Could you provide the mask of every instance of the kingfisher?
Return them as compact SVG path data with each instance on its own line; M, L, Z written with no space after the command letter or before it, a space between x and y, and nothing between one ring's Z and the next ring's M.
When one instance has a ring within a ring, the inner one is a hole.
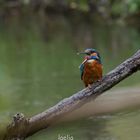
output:
M76 53L79 54L85 54L84 60L79 67L80 68L81 76L81 80L83 80L85 87L91 87L92 84L98 81L102 78L102 72L103 74L101 59L99 52L92 48L88 48L87 50L86 48L84 52Z

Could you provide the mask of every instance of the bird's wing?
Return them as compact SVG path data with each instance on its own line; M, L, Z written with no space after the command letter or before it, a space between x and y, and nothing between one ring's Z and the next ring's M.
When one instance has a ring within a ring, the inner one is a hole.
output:
M83 78L84 67L85 63L87 60L86 58L81 64L79 67L80 69L81 76L81 80L83 80L83 79L82 76Z
M82 79L84 70L84 64L83 63L78 67L80 68L81 80L83 80L83 77Z

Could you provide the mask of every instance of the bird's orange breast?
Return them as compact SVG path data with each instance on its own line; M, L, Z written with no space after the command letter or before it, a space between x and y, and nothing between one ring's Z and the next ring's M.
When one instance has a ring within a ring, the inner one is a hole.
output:
M92 84L98 80L100 80L102 77L102 66L98 61L91 59L93 60L89 60L85 63L84 68L83 77L82 78L84 82L85 86L89 86L87 85Z

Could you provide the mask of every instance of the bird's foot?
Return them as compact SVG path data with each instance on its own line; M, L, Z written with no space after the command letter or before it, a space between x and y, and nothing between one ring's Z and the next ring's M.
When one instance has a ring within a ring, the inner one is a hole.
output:
M100 79L99 79L95 82L100 82L102 80Z
M88 88L91 89L92 89L92 88L91 84L88 84Z

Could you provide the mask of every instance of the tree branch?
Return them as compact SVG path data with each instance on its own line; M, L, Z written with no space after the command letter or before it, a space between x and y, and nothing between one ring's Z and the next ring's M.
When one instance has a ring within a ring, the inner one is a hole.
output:
M107 90L108 90L117 84L121 81L134 73L139 70L140 70L140 50L138 50L134 55L125 61L113 70L103 77L101 81L94 83L91 88L86 88L76 93L68 98L64 99L54 106L47 110L39 114L34 116L29 119L26 119L23 114L19 114L15 115L13 121L9 126L7 129L7 132L5 136L4 140L22 140L32 135L40 130L44 129L54 124L63 116L63 117L67 114L80 107L84 104L88 102L89 100L93 100L98 96Z

